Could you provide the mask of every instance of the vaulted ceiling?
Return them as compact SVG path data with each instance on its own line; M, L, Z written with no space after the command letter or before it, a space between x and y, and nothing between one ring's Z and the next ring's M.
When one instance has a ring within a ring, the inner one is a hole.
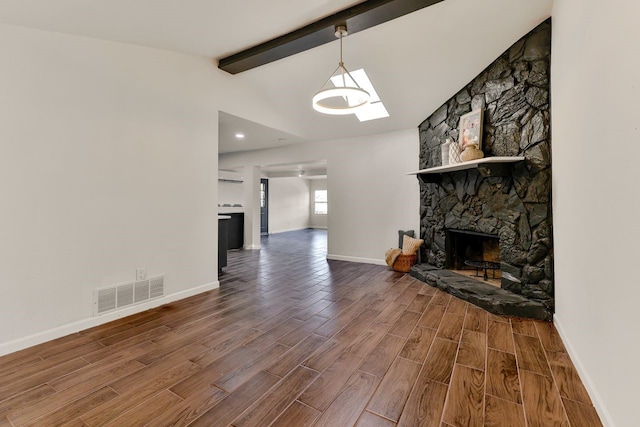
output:
M287 129L278 130L292 135L289 142L314 141L381 133L414 127L475 76L516 40L550 16L553 0L445 0L440 3L347 37L344 41L345 65L350 69L364 68L390 114L389 118L360 123L355 116L325 116L312 110L310 99L337 66L339 50L338 41L232 76L243 84L249 85L268 99L274 110L290 120ZM360 2L351 0L189 0L3 0L0 4L0 23L17 25L210 57L214 68L218 59L281 35ZM226 146L221 134L221 152L234 150Z

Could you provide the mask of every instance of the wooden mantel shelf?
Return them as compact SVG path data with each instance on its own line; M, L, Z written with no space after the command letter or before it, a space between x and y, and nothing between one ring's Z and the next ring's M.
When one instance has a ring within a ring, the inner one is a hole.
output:
M416 175L424 182L435 182L439 181L439 175L445 173L477 168L482 175L486 177L491 176L503 176L507 173L505 169L510 164L525 160L524 156L511 156L507 157L501 156L494 156L450 165L440 166L424 169L414 172L409 173L406 175Z
M475 168L480 164L505 163L513 163L524 160L523 156L502 157L496 156L494 157L486 157L479 159L450 165L440 166L424 169L414 172L409 173L406 175L423 174L437 174L457 171Z

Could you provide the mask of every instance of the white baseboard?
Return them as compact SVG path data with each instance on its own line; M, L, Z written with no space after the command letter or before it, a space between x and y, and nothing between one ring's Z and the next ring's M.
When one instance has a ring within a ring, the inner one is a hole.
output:
M356 257L337 255L331 254L327 254L326 258L330 260L349 261L347 262L364 263L369 264L382 265L387 266L385 260Z
M305 230L311 227L303 226L305 227L300 227L288 229L285 229L269 232L269 234L276 234L288 232L304 230Z
M0 356L12 353L21 350L74 333L110 322L117 319L135 314L169 303L183 299L218 288L220 285L219 280L193 288L168 295L151 301L99 316L87 318L28 336L4 343L0 344Z
M244 248L246 250L259 250L261 249L261 245L260 244L257 244L253 245L245 245Z
M562 322L558 318L557 314L554 314L554 324L557 330L580 377L604 426L607 427L615 427L615 424L592 380L571 343L562 326Z
M326 230L328 229L327 226L311 226L308 228L317 229Z

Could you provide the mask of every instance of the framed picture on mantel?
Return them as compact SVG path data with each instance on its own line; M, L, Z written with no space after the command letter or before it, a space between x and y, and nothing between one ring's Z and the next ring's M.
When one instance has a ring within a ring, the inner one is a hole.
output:
M460 117L459 132L459 143L462 151L469 145L475 144L479 150L482 150L482 136L483 114L483 109L477 109Z

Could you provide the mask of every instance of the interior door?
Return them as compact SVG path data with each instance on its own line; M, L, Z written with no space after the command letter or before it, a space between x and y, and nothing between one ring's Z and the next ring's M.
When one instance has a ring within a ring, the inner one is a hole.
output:
M261 225L260 230L261 234L268 234L268 179L261 179L260 184L260 211Z

